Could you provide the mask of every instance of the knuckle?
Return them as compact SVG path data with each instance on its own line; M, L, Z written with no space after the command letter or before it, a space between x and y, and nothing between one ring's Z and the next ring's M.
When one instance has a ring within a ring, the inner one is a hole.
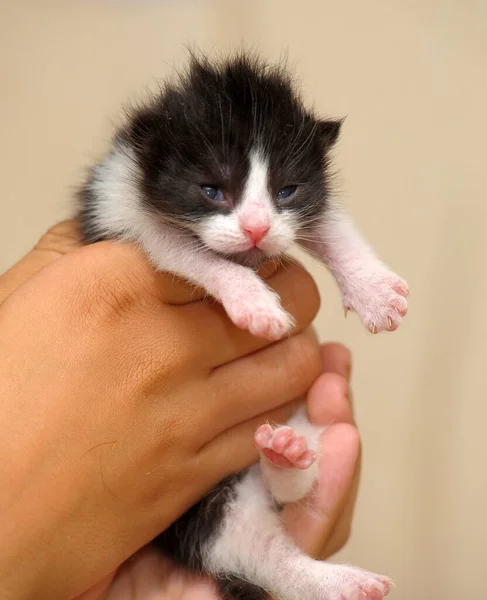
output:
M335 540L331 550L331 554L334 554L344 548L348 542L351 536L352 529L351 522L341 528L339 532L337 532Z
M148 281L144 281L144 270L148 269L134 250L126 245L109 242L102 242L95 245L83 248L78 254L78 261L77 266L80 279L78 287L78 304L83 317L89 319L93 317L112 320L118 320L125 317L131 313L139 311L148 295L144 293Z
M123 280L113 275L108 278L92 278L87 287L85 295L86 308L85 312L85 316L97 316L117 320L126 317L127 313L133 312L137 301L136 293L127 286Z
M300 334L295 341L297 348L296 347L299 365L304 371L310 373L310 376L318 376L321 372L321 360L319 347L315 340L304 334Z
M321 373L322 369L319 347L316 342L305 334L299 334L291 338L291 347L286 355L288 363L286 368L290 374L290 384L301 391L306 392L311 385Z
M296 317L297 327L301 330L310 324L318 312L320 307L320 297L317 285L310 273L300 264L296 262L292 262L286 269L286 283L282 293L286 309Z
M66 220L58 223L51 227L40 239L34 249L43 251L56 252L60 254L65 254L81 245L80 236L79 232L75 223L73 220Z
M137 389L138 394L157 403L165 396L170 397L171 392L181 387L181 381L186 372L186 365L177 345L177 340L166 337L161 341L160 336L142 335L138 343L133 344L133 358L126 370L120 377Z

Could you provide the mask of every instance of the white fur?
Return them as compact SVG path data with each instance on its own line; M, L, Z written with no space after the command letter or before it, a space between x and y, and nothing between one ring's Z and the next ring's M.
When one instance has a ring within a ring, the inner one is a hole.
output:
M268 162L258 149L253 149L250 154L250 168L243 192L235 210L226 215L216 215L209 217L193 227L207 247L216 251L229 254L246 251L255 246L246 231L246 227L250 229L264 227L268 227L268 232L256 246L269 256L281 254L291 247L295 238L297 227L297 223L293 215L288 212L278 213L270 196Z
M264 478L269 482L271 492L275 500L274 492L286 490L293 501L299 500L311 490L317 474L315 468L311 472L295 469L289 469L293 475L289 478L285 468L269 472L267 462L261 458L261 463L252 467L237 487L235 500L227 509L222 532L207 548L204 567L213 575L231 573L259 585L281 600L354 600L360 597L366 598L373 596L360 595L362 591L375 593L374 598L380 599L388 592L391 582L387 578L355 568L318 561L306 556L294 543L284 531L280 517L274 506L273 498L265 487ZM310 424L302 411L288 423L299 433L311 434L310 445L316 445L320 429ZM295 485L293 494L290 485ZM301 495L296 494L296 490L301 490Z
M120 236L135 240L145 228L151 219L144 211L141 204L138 183L141 176L133 154L132 150L122 145L117 145L96 168L91 187L97 201L92 207L97 228L106 236Z
M279 339L293 327L292 317L282 309L278 297L252 269L236 264L200 247L195 247L196 243L192 236L184 233L159 220L157 216L145 210L141 201L138 183L140 175L131 150L119 145L98 168L92 187L98 199L94 209L96 222L106 233L139 243L158 270L171 272L200 286L222 303L228 315L238 327L245 328L255 335L272 339Z
M268 163L264 156L254 149L250 154L250 168L241 199L236 210L236 215L240 226L243 231L255 229L268 229L266 236L270 234L274 226L278 216L270 196L269 187L269 174Z
M343 211L336 208L328 210L321 223L308 234L308 241L301 243L330 268L340 288L345 308L357 312L365 326L373 333L396 329L407 311L407 302L408 288L406 282L391 271L378 259L369 245L357 231L348 215Z

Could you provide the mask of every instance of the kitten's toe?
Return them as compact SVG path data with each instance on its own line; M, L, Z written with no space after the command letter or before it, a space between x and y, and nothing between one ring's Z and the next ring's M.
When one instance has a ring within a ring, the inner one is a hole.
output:
M265 310L254 310L250 316L248 328L251 333L256 336L271 340L278 340L282 338L290 332L294 325L294 319L280 307L276 310L271 310L268 312Z
M277 296L269 290L265 290L265 293L250 295L246 297L240 297L231 302L227 302L225 307L230 317L236 326L243 329L248 329L254 336L272 340L279 340L290 332L294 325L294 320L292 316L285 311L280 305Z
M282 468L288 468L307 469L315 462L317 457L315 452L309 450L307 439L303 436L298 436L292 428L285 426L274 428L267 424L260 427L256 432L254 439L256 445L264 456L275 466Z
M393 584L391 580L387 577L356 568L336 565L336 580L333 586L336 592L332 600L381 600L388 595Z
M407 298L409 291L406 282L390 271L383 270L364 277L358 286L344 291L344 302L345 310L353 310L359 315L366 328L373 334L385 331L393 331L397 329L408 310Z

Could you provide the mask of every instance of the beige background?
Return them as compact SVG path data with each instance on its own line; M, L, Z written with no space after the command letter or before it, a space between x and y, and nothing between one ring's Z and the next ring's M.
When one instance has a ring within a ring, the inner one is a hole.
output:
M352 540L337 558L392 575L398 587L390 596L397 600L455 600L487 597L486 562L487 488L485 435L487 372L485 295L487 291L485 167L487 132L487 2L470 0L356 0L246 0L245 4L229 0L97 1L0 0L1 137L0 268L6 268L30 247L47 226L69 212L70 188L80 178L82 169L102 147L121 103L167 72L184 57L183 43L195 43L205 49L226 50L242 43L253 44L271 59L287 50L308 95L320 110L334 116L348 115L336 158L341 171L341 196L361 228L388 263L409 280L412 291L409 317L397 334L374 337L366 335L355 318L343 320L338 295L329 275L309 261L322 289L323 305L318 322L321 337L345 341L354 349L357 414L364 442L364 473Z

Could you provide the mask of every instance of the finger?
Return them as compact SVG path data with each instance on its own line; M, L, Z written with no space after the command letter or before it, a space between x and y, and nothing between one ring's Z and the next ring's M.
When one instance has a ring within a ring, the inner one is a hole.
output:
M75 221L70 220L62 222L54 226L43 236L32 250L17 263L6 272L0 276L0 304L14 291L26 281L50 263L80 246L80 236Z
M361 467L361 450L359 446L359 455L355 467L355 471L346 501L341 511L329 536L325 538L323 547L318 556L321 560L329 557L337 552L343 547L350 537L352 521L356 503L360 481Z
M349 385L346 379L342 376L333 372L326 372L317 379L312 386L308 394L307 403L308 414L311 422L321 425L328 425L339 422L354 424L353 416L349 402Z
M323 396L327 398L327 405L319 404L319 398L315 398L310 394L308 407L310 418L314 418L316 422L325 424L335 419L340 422L354 423L353 414L353 408L351 404L351 389L347 386L347 392L340 400L340 388L344 391L344 375L350 382L351 370L351 354L348 349L339 344L327 344L322 347L322 359L325 372L330 371L329 376L335 378L340 377L335 373L341 373L343 379L335 379L335 394L329 389L323 392ZM341 549L349 538L359 485L361 468L361 452L359 448L359 455L356 463L354 476L344 505L331 531L324 539L324 545L318 557L324 560ZM318 393L319 389L313 392Z
M326 372L336 373L344 378L349 382L351 378L351 363L352 363L350 350L341 344L337 343L328 343L323 345L321 350L323 366L323 371Z
M186 320L191 326L194 334L208 351L208 356L211 362L207 364L210 368L217 367L244 355L254 352L269 345L270 341L260 338L253 337L248 331L236 328L227 316L222 306L215 303L208 304L197 303L181 307ZM292 335L299 333L308 328L318 312L320 299L314 280L302 266L294 262L284 263L266 282L277 292L281 300L282 306L294 317L296 324Z
M282 404L303 396L319 375L321 370L319 351L314 342L305 334L300 334L236 361L230 363L213 371L208 380L208 384L212 386L213 394L211 402L206 405L207 420L205 437L210 433L217 435L239 423L247 420L265 411L271 410Z
M324 540L329 538L338 519L347 501L352 487L359 454L360 443L357 429L352 425L345 423L340 423L331 426L325 430L321 439L319 455L320 464L318 480L315 491L306 502L301 502L286 506L283 511L283 518L287 529L299 546L308 554L315 557L319 557L323 550Z
M324 372L329 372L336 373L340 375L350 382L352 370L352 358L350 350L344 346L338 343L329 343L322 346L322 354L323 368ZM353 394L351 388L348 391L348 402L353 415L353 409L354 405L353 400Z

